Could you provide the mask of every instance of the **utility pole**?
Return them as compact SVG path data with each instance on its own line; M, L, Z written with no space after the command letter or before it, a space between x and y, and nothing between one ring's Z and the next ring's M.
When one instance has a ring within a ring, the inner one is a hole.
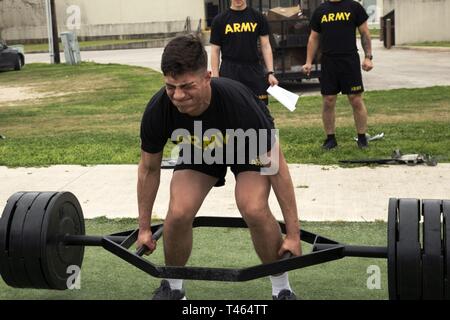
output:
M49 43L49 50L51 62L53 64L59 64L60 62L59 43L57 23L55 5L55 0L45 0L46 7L47 23Z
M59 42L58 29L57 24L56 11L55 0L51 0L50 5L51 3L52 29L53 37L54 41L53 42L55 59L55 63L58 64L60 63L60 59Z

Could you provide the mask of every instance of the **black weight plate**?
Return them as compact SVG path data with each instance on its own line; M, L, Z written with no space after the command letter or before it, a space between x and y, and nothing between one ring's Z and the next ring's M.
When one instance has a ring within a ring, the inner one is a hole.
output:
M16 285L10 268L8 256L9 244L9 230L12 218L13 218L17 203L23 195L23 192L19 192L14 194L9 198L1 216L0 221L0 273L2 277L6 284L10 286L14 286Z
M444 262L442 254L441 225L441 200L423 200L422 207L422 213L424 218L423 223L423 252L422 256L423 292L423 299L428 300L442 300L444 296Z
M77 266L81 268L84 252L84 246L66 246L60 241L64 235L85 235L84 220L81 207L75 196L69 192L61 192L54 196L46 209L41 237L41 264L45 277L51 289L67 290L68 266Z
M444 280L444 285L445 299L450 301L450 200L444 200L442 205L443 209L443 216L444 226L443 230L444 236L444 258L445 272L446 276Z
M397 238L398 221L398 217L397 213L398 207L398 199L396 198L389 199L388 212L388 228L387 233L388 255L388 285L389 299L394 300L398 299L397 294L397 276L396 278L397 270L396 262L397 256L396 249L398 237Z
M420 201L416 199L400 199L398 215L399 219L398 230L397 255L397 293L400 300L420 300L422 296L422 279L421 256L421 248L419 238Z
M40 242L43 220L45 215L45 211L52 197L58 193L56 192L41 192L33 203L26 217L23 229L23 256L25 260L25 266L33 288L46 289L50 289L41 267L41 247L40 249L41 241Z
M25 267L25 263L22 250L23 246L22 239L24 222L30 208L36 198L40 194L37 192L26 192L17 203L15 212L11 222L9 242L9 262L13 276L16 282L16 287L23 288L31 287L32 285Z

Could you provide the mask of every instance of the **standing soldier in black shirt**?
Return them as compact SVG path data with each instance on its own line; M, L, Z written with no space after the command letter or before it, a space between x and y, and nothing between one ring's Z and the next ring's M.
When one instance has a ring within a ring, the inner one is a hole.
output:
M367 23L368 16L364 9L358 2L351 0L330 0L320 5L314 12L311 21L311 33L309 38L306 63L303 67L304 72L308 74L311 72L312 63L320 43L322 52L321 67L321 91L323 98L323 109L322 116L325 130L327 137L322 148L329 150L337 146L335 134L335 108L338 93L346 94L352 107L358 138L357 144L361 149L369 146L366 138L367 126L367 110L362 99L363 87L359 55L356 44L356 27L361 35L361 42L365 55L362 65L362 70L369 71L373 68L370 32Z
M164 50L161 65L166 86L153 96L144 113L141 124L141 159L139 163L137 192L139 213L139 245L145 245L150 253L156 248L156 242L152 239L151 224L152 207L159 187L161 162L164 147L169 138L181 148L170 185L170 199L164 227L164 251L166 266L184 266L188 261L192 248L192 225L194 217L211 189L224 184L228 166L234 174L236 182L235 192L236 204L249 228L256 252L263 263L275 262L287 251L297 256L301 254L298 214L293 184L286 161L273 134L274 124L267 107L244 85L234 80L223 78L211 78L211 73L207 69L207 54L199 39L192 36L181 36L171 41ZM161 300L176 300L185 298L182 279L163 279L153 298ZM273 298L277 300L294 300L296 297L290 286L287 273L271 276ZM279 226L268 205L268 198L272 186L279 201L286 227L286 238L282 237ZM255 153L250 152L255 146L259 146Z
M266 91L269 85L277 85L278 81L274 75L272 50L269 39L269 26L266 17L261 13L247 6L246 0L232 0L230 9L220 14L213 19L211 30L211 65L213 77L226 77L241 82L250 88L267 106L268 102L268 95ZM259 60L258 47L257 40L260 39L261 50L267 72L264 69ZM220 56L222 53L222 62L220 65Z

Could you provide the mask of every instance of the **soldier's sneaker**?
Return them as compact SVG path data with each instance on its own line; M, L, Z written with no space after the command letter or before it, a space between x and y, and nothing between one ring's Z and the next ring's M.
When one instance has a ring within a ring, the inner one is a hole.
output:
M180 290L172 290L168 281L166 280L162 280L160 286L154 292L154 296L153 294L152 300L186 300L185 293L184 289Z
M295 293L287 289L284 289L279 292L277 296L272 296L273 300L297 300Z
M322 148L326 150L330 150L337 147L338 146L337 141L335 138L327 138L324 142L322 146Z
M366 137L361 137L363 138L358 138L357 143L358 148L363 149L368 148L368 142Z

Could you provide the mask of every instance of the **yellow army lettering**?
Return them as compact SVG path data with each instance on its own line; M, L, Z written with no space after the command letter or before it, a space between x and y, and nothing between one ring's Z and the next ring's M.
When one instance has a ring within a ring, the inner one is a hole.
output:
M248 22L242 22L244 23L239 23L227 24L225 28L225 35L227 35L229 33L236 33L251 32L255 32L258 23Z
M224 144L228 143L229 136L224 137L220 134L216 135L214 134L210 137L203 136L203 143L196 135L187 135L185 136L181 135L177 136L174 142L176 144L193 144L196 148L205 150L207 149L222 148Z
M340 12L336 13L331 13L323 15L322 18L321 23L325 23L339 21L349 21L351 14L350 12Z

